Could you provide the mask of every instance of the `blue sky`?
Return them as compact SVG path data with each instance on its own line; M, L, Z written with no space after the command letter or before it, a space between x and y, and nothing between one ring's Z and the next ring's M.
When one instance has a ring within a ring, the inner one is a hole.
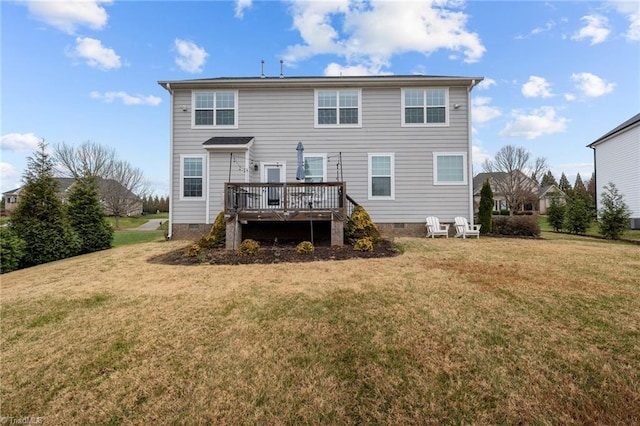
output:
M473 91L473 117L474 173L481 172L481 163L507 144L525 147L536 157L545 157L557 179L564 171L572 183L577 172L587 181L593 169L593 153L585 146L640 111L640 1L491 1L433 0L403 2L387 0L285 1L113 1L109 0L55 1L0 1L1 55L0 192L20 186L27 159L43 137L48 144L94 142L116 149L119 157L142 169L156 195L169 194L169 96L156 81L185 79L260 75L260 61L264 58L266 75L278 75L283 58L285 76L416 74L486 77L484 82Z

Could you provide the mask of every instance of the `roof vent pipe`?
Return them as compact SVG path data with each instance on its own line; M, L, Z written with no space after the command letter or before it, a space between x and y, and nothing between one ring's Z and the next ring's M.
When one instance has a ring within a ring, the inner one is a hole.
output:
M265 62L264 60L261 60L261 78L265 78L264 70L264 66Z
M283 61L281 58L280 63L280 78L283 78L284 77L283 72Z

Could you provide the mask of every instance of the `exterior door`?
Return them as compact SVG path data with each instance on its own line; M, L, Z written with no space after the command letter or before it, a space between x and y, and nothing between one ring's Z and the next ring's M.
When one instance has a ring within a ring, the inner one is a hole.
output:
M285 180L285 168L284 163L275 163L271 164L263 164L263 181L270 183L283 183ZM283 188L280 186L276 186L267 188L267 205L274 208L282 206L283 196Z

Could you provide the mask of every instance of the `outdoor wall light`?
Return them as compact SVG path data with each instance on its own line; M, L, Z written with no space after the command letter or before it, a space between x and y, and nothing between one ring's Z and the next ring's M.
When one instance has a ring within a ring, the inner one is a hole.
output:
M459 109L461 105L459 104L455 104L453 105L454 109Z
M188 110L188 106L186 105L182 105L181 108L183 112L187 112Z
M258 164L254 164L254 171L258 171L259 170L259 166Z

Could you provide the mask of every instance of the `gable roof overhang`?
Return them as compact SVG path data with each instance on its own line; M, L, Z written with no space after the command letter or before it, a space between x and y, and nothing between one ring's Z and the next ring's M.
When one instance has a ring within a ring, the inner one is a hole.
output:
M640 124L640 113L638 113L609 132L599 138L595 141L586 146L589 148L595 149L596 146L604 142L614 136L630 128Z
M460 86L472 88L483 80L483 77L436 76L415 75L389 75L381 76L309 77L223 77L219 78L163 81L157 83L170 92L176 89L234 89L257 88L316 88L329 87L333 88L348 87L409 87L432 86Z
M227 137L221 136L215 136L207 140L203 143L203 147L208 150L229 151L248 150L253 145L254 137L252 136L231 136Z

